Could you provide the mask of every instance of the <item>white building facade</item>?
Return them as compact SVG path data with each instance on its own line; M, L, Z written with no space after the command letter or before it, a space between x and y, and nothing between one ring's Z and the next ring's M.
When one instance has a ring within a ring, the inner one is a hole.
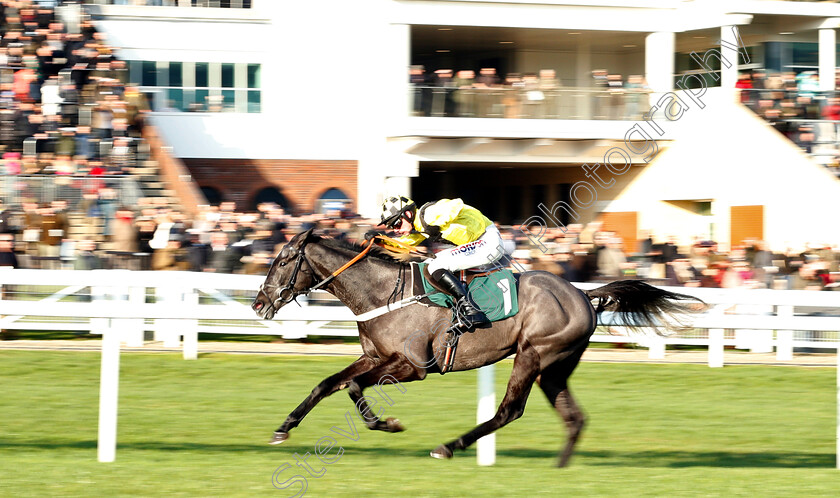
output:
M812 70L818 73L820 90L834 91L840 5L815 2L762 1L594 0L455 0L441 1L393 0L288 2L253 0L247 9L93 4L90 10L121 58L130 62L131 80L154 98L153 122L205 191L250 207L267 188L276 189L296 212L312 211L329 198L347 198L353 210L374 218L385 195L408 192L420 201L449 196L461 197L503 223L519 223L541 213L537 206L571 205L582 181L595 187L595 197L577 200L586 205L575 217L566 213L560 223L592 221L606 212L639 212L634 225L621 231L629 240L655 220L650 203L636 206L621 196L660 151L679 140L681 124L702 112L707 116L723 106L736 105L732 93L740 70L759 68L784 71ZM625 172L596 180L592 168L618 147L627 153ZM483 88L464 80L491 67L501 79L498 86ZM722 220L717 231L673 234L685 238L714 235L725 241L728 224ZM618 76L621 91L610 92L610 81L598 80L598 72ZM666 185L648 195L669 202ZM625 91L632 77L644 78L638 90ZM716 203L715 192L705 192L696 202ZM683 106L675 106L666 94L676 89ZM756 148L755 161L774 161ZM408 69L424 72L411 83ZM699 76L711 88L703 95ZM692 95L674 86L681 81Z

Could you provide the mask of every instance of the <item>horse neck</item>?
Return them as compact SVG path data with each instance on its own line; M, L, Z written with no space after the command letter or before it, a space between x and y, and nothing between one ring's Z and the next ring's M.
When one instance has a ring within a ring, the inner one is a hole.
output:
M357 315L385 304L392 292L398 275L399 265L367 256L354 264L337 276L325 288ZM349 261L358 254L350 250L313 245L318 253L310 261L318 275L324 278Z

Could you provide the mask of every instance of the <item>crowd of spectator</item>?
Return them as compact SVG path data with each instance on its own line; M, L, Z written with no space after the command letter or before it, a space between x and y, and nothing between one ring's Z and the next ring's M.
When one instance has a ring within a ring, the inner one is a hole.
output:
M610 74L604 69L592 70L591 89L564 88L554 69L542 69L538 72L518 73L508 73L502 77L494 67L481 68L478 72L470 69L461 70L443 69L428 72L423 65L415 65L410 67L409 78L413 93L413 114L419 116L532 118L579 119L640 119L643 112L647 111L649 88L641 75L631 75L625 81L621 74Z
M790 248L783 252L771 252L766 243L759 240L748 240L741 244L726 248L711 240L701 240L682 246L672 237L659 238L646 232L636 247L627 244L613 232L603 231L600 223L594 222L587 225L570 225L565 233L557 228L538 238L547 251L535 248L526 249L529 239L522 234L517 237L517 249L513 254L522 258L530 264L529 268L550 271L574 282L607 281L626 278L641 278L662 285L725 288L754 288L812 290L840 290L840 274L837 267L840 262L840 249L824 244L816 244L801 248Z
M363 243L366 233L376 228L378 221L340 212L294 216L272 203L260 204L255 211L238 211L233 201L205 207L196 215L191 217L168 206L156 205L154 198L143 199L136 208L118 205L115 201L76 207L87 209L84 221L102 220L104 239L68 238L68 205L60 200L49 205L25 204L22 211L9 210L0 202L0 266L26 266L81 269L119 268L259 274L266 274L272 260L282 246L296 233L313 227L320 235ZM822 245L793 249L781 253L769 251L765 243L755 240L723 251L715 241L701 240L680 248L673 239L660 240L647 233L635 248L628 246L615 233L604 231L598 221L584 225L570 225L566 232L554 228L540 237L540 249L518 227L500 226L505 248L520 268L546 270L574 282L642 278L659 284L681 286L768 288L783 289L837 289L839 253L837 249Z
M836 91L820 91L818 73L814 71L770 73L764 71L742 72L736 85L741 91L741 101L755 112L773 125L777 130L799 146L807 153L821 157L821 162L840 173L840 149L837 144L840 137L840 98ZM836 87L840 89L840 73L836 75Z
M6 176L26 174L87 175L95 176L128 174L141 142L142 113L148 109L145 98L138 89L127 84L126 62L117 59L102 33L97 31L85 16L60 18L49 2L2 0L0 4L0 150L2 154L2 173Z

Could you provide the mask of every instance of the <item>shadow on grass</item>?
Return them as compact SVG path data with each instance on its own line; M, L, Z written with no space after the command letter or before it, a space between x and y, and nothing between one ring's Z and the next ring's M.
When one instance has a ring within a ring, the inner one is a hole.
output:
M576 461L584 465L671 468L706 467L733 468L835 468L835 455L830 453L767 452L763 453L737 452L644 451L640 452L590 451L577 451L572 459L572 467ZM302 454L313 451L313 445L285 444L274 446L263 444L218 444L195 442L166 442L144 441L118 443L118 450L163 451L177 451L207 453L225 453L232 452L285 455ZM96 449L96 440L74 441L18 441L0 440L0 448L28 450L39 449L49 450L64 449ZM374 457L386 457L427 458L432 448L362 447L343 445L347 454L367 455ZM555 451L524 449L498 449L497 458L502 461L506 458L545 460L548 465L553 465L558 455ZM458 452L456 458L465 458L465 453ZM472 449L467 451L472 458L475 453Z
M665 467L676 468L699 467L743 468L835 468L835 455L828 453L764 452L728 452L724 451L710 452L670 451L617 452L609 451L578 451L576 457L602 461L586 461L590 465L601 465L605 466L624 465L638 467Z
M274 446L267 444L267 437L265 443L243 444L219 444L192 442L158 442L154 441L134 442L118 442L117 450L166 451L176 451L210 453L217 452L221 453L234 452L250 453L285 454L290 456L296 453L303 455L308 452L313 453L313 446L284 444ZM96 449L98 443L94 440L76 441L18 441L0 440L0 447L7 449L30 450L83 449ZM355 447L342 444L348 454L366 454L372 456L395 457L428 457L430 449L415 449L384 447Z

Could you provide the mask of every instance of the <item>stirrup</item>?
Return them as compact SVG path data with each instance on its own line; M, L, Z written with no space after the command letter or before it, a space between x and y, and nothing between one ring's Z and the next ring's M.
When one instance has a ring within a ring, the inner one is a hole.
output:
M477 328L488 328L492 326L491 320L479 309L473 306L466 296L455 305L455 323L465 331L472 332ZM459 312L459 305L462 301L466 305L460 306L460 310L472 310L474 313L463 313Z

